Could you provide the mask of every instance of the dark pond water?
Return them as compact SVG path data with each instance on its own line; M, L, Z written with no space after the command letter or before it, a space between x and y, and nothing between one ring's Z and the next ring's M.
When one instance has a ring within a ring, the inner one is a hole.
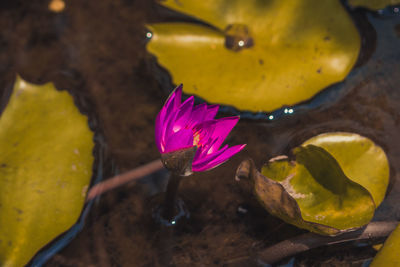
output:
M209 172L196 174L182 181L179 193L190 211L191 217L172 229L162 229L151 219L151 211L157 201L157 193L163 190L167 177L166 171L157 172L137 183L132 183L104 194L94 202L82 231L71 243L49 260L46 266L166 266L168 262L175 266L255 266L255 253L273 244L304 232L273 217L263 210L249 192L234 181L236 167L246 157L252 157L259 167L271 157L289 153L291 149L316 134L332 131L345 131L358 133L372 139L386 151L391 165L391 181L387 198L377 211L374 220L400 220L400 185L397 181L400 165L400 17L392 10L385 10L381 15L360 11L352 12L363 36L363 47L359 65L343 83L334 86L312 100L295 107L293 114L286 115L279 111L274 113L278 119L271 121L242 119L226 141L236 144L247 143L247 148L227 163ZM10 88L17 73L30 82L41 83L53 81L59 89L68 89L86 101L89 114L98 118L98 127L105 139L106 160L104 166L106 177L126 171L159 158L153 135L154 120L167 95L163 88L169 85L160 85L153 69L155 59L145 51L145 23L172 19L151 0L111 0L95 1L67 0L65 10L59 14L48 10L49 1L9 1L0 2L0 88ZM312 250L297 257L295 266L358 266L375 255L376 251L370 245L360 246L353 243ZM248 211L244 213L237 212L239 207Z

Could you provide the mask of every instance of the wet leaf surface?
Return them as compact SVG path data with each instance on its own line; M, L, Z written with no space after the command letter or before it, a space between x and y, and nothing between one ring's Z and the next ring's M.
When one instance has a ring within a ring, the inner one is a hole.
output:
M311 144L322 148L334 157L346 176L351 180L367 189L372 196L376 206L379 206L385 196L389 181L389 164L385 153L382 148L376 145L369 139L354 133L337 132L339 133L335 133L321 134L306 141L301 145L306 146Z
M17 77L14 88L8 103L0 117L0 222L0 262L6 266L24 266L36 252L56 237L71 227L77 220L83 207L87 190L92 176L93 150L93 134L89 128L87 117L81 114L74 104L73 99L66 91L57 91L53 84L37 85L31 84Z
M376 256L372 262L370 266L372 267L389 266L400 266L400 260L399 256L400 246L400 228L398 225L397 227L385 242L382 248L381 248Z
M233 2L224 0L214 1L179 1L170 0L160 2L164 6L195 17L211 24L214 28L199 24L184 22L161 23L148 25L153 37L147 45L148 51L156 56L159 64L169 71L175 84L184 83L184 92L196 95L210 102L233 106L238 109L253 112L272 111L285 105L292 105L310 98L326 87L344 79L353 66L358 56L360 47L360 37L351 19L339 1L332 0L317 4L313 1L296 1L292 2L272 1L237 1Z
M269 212L294 225L322 234L334 235L359 228L367 224L372 218L376 206L373 198L367 188L377 189L370 185L377 184L383 190L378 192L378 200L385 194L389 175L388 163L385 154L382 149L376 146L368 139L355 134L347 133L326 133L307 140L303 145L294 149L295 161L291 161L283 156L275 158L262 168L261 173L253 170L243 176L251 179L254 187L254 192L261 203ZM244 165L249 163L245 161L238 170L239 177ZM371 171L368 166L375 166ZM345 174L351 174L353 178L351 178ZM360 176L354 169L359 170ZM370 187L363 187L365 183Z

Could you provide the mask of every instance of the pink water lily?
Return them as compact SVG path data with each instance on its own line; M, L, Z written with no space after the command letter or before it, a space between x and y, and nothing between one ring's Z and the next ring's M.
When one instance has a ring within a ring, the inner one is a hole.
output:
M198 172L208 170L222 164L245 147L245 145L238 145L230 147L226 145L222 147L221 146L225 139L238 121L240 117L227 117L219 119L214 119L220 106L216 105L208 105L204 103L194 107L194 97L192 96L181 104L182 88L182 84L174 90L157 116L155 128L155 133L156 143L160 153L168 153L197 146L197 150L192 163L192 171Z

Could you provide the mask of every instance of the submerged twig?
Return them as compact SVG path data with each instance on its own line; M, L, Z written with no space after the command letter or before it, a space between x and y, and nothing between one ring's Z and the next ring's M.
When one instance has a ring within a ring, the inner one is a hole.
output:
M139 179L143 177L159 170L163 168L163 164L162 164L161 160L156 160L144 165L137 168L121 174L115 176L97 184L92 187L89 191L86 202L87 201L91 200L100 195L110 190L120 186L131 181Z
M259 253L258 254L259 262L263 264L273 264L285 258L308 250L314 248L322 246L353 241L371 240L388 236L395 228L399 222L395 221L390 222L372 222L362 229L337 236L334 237L318 235L313 233L308 233L283 241L267 248Z

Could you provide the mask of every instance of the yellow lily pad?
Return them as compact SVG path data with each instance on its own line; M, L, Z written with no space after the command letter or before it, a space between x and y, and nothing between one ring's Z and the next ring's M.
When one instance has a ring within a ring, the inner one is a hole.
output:
M397 227L391 234L385 242L382 248L381 248L369 267L376 267L391 266L393 267L400 266L400 259L399 255L400 247L400 226L397 226Z
M385 7L395 5L399 5L400 3L400 1L398 0L349 0L349 4L354 7L362 7L367 8L373 10L377 10L385 8Z
M199 24L183 22L153 24L148 26L153 35L147 46L148 51L156 56L159 64L169 71L175 84L184 83L184 92L196 95L210 102L233 106L241 110L246 110L254 112L271 111L286 105L293 105L310 98L324 88L345 78L355 63L360 49L360 37L351 19L338 0L329 0L317 3L311 0L277 1L242 0L232 1L223 0L209 1L185 0L169 0L160 2L164 6L200 19L216 28L212 28Z
M254 192L262 205L272 214L294 225L320 234L335 235L357 229L367 224L372 218L376 208L384 197L388 183L389 175L388 163L384 152L369 139L356 134L337 132L339 133L327 133L312 138L293 150L296 159L292 161L285 156L280 156L273 159L259 172L245 160L238 169L237 177L250 178Z
M347 177L353 181L361 185L369 191L373 198L376 206L379 206L384 199L389 181L389 166L387 157L383 149L367 138L354 133L340 132L336 132L332 133L327 133L316 136L308 140L301 145L306 146L310 144L323 148L334 157Z
M20 78L17 78L9 101L0 118L0 261L3 266L25 266L34 255L44 246L56 237L67 230L76 222L79 217L85 202L86 193L92 176L92 167L94 159L92 152L94 147L93 132L89 129L87 117L81 114L75 105L72 96L65 91L57 91L53 84L37 85L28 83Z

